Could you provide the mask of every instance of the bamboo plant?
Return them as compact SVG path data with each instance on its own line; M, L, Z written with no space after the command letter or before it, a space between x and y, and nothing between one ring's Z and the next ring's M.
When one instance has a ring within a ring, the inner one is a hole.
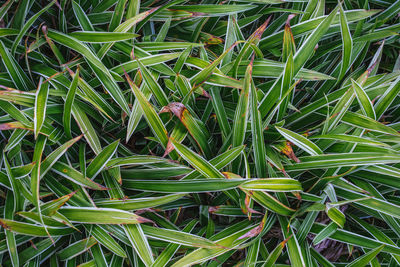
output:
M400 132L400 20L400 1L390 0L203 0L196 1L183 0L3 0L0 11L0 266L252 266L400 266Z

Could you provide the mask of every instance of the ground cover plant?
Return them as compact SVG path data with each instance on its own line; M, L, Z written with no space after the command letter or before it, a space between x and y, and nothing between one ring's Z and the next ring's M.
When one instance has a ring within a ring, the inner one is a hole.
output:
M157 0L38 0L1 1L0 17L0 266L358 266L400 266L400 260L400 181L400 113L399 0L345 0L341 2L326 0L230 0L175 1Z

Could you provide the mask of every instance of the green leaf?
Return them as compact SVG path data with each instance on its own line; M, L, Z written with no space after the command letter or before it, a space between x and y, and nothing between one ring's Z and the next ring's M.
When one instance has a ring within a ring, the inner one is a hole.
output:
M356 153L338 154L328 154L316 156L307 156L299 158L300 162L292 165L285 165L285 169L288 171L301 170L305 170L323 168L339 167L354 166L358 166L378 164L396 163L400 161L400 157L395 154L380 153L354 152Z
M162 146L165 148L167 147L168 139L168 134L166 129L160 118L154 109L154 108L149 102L143 93L133 82L125 71L125 76L134 94L137 99L144 114L144 116L154 134L158 139Z
M169 180L165 181L153 180L148 180L144 182L146 180L130 180L124 181L124 186L128 188L137 190L155 192L174 193L178 192L180 193L201 192L208 192L226 190L234 188L240 185L244 182L242 179L217 179L205 179L185 180L179 181Z
M20 144L20 143L25 137L28 133L29 132L28 130L20 129L15 129L10 137L6 146L4 149L6 152L11 150L15 147Z
M92 51L92 50L75 38L69 36L59 32L49 29L47 35L52 39L61 44L74 50L83 55L86 60L90 63L91 67L98 77L108 92L113 98L116 103L126 112L128 113L129 111L128 105L120 89L117 84L112 77L108 69L104 65L101 61Z
M279 127L275 126L279 133L289 141L293 143L311 155L317 156L318 155L323 154L322 150L316 145L312 142L303 136L301 135L286 129Z
M87 168L86 170L86 174L89 178L94 179L103 169L106 165L107 163L115 153L117 149L119 144L119 140L116 140L103 149L93 160Z
M254 59L252 76L259 78L279 78L283 72L285 68L285 64L277 61L266 59ZM300 79L307 81L330 80L336 79L335 78L326 74L317 71L304 68L301 68L295 77L295 78ZM238 77L244 77L245 75L246 69L250 61L244 59L238 67ZM222 69L228 68L232 62L225 67Z
M0 51L1 59L3 63L5 66L6 70L17 89L20 90L26 91L33 90L34 86L34 85L23 70L18 64L17 62L12 56L2 41L0 41Z
M126 253L122 247L111 237L107 231L103 229L100 225L91 225L91 227L86 226L95 239L102 245L120 257L124 257L123 258L127 256Z
M167 62L176 58L180 56L182 54L180 53L159 53L161 54L153 55L149 55L144 57L140 57L140 63L144 66L154 66L161 63ZM128 73L139 68L139 62L137 58L133 60L125 62L112 68L111 71L112 71L120 75L124 74L124 70Z
M277 245L274 249L269 255L264 264L263 267L270 267L274 266L275 263L281 254L288 240L285 240L283 241Z
M121 33L125 33L127 32L135 25L157 10L157 8L153 8L153 9L143 12L133 17L128 19L124 22L116 27L114 31L115 32ZM107 51L112 47L114 43L109 43L102 46L98 53L99 58L103 58Z
M72 108L74 101L77 88L77 86L79 78L79 68L77 68L77 70L73 78L73 80L70 87L65 100L64 110L63 117L63 124L66 135L70 138L72 138L71 131L71 116Z
M238 239L255 227L251 226L249 227L244 227L243 229L239 230L235 233L225 236L215 241L219 245L224 248L208 249L204 248L200 248L188 254L173 264L172 266L176 267L181 266L186 266L198 263L201 263L220 255L224 253L245 242L250 237Z
M48 96L49 92L49 83L45 83L41 80L39 84L38 88L36 92L35 104L34 121L34 129L35 139L37 138L45 120L47 105Z
M17 47L18 43L19 44L23 37L29 29L33 24L39 17L41 15L49 9L56 1L54 0L55 1L51 1L48 5L43 8L29 19L24 25L20 31L18 35L15 39L13 45L11 49L11 54L15 54Z
M392 103L395 98L398 94L400 90L400 78L397 78L378 100L375 105L376 117L377 118L379 119L387 109Z
M307 20L292 26L292 31L295 38L306 34L312 31L323 21L332 14L326 15ZM367 18L376 14L381 11L374 9L368 10L360 9L353 10L349 10L344 12L348 22L352 22L361 20ZM260 43L260 48L264 49L275 46L279 44L283 38L284 31L282 30L274 33L262 39ZM334 13L336 15L331 24L336 25L340 23L340 18L337 14L337 9Z
M7 216L5 217L10 217L12 220L12 216L11 216L14 212L14 210L18 210L20 206L20 191L18 182L15 177L11 169L11 167L6 155L4 151L3 154L3 159L6 169L8 180L9 185L11 185L11 189L13 193L13 195L11 196L9 201L13 200L12 201L12 206L10 202L8 205L8 210L11 209L13 210L9 214L7 210ZM6 194L9 195L11 194Z
M330 15L325 18L315 29L308 37L301 46L298 50L294 56L294 60L293 75L296 76L300 69L301 69L312 54L315 46L328 29L332 23L339 8L337 7L331 11ZM259 107L260 111L262 117L266 116L272 107L275 102L270 99L275 99L279 93L282 78L282 74L275 82L268 94L267 93L261 102Z
M75 232L75 230L71 228L67 227L46 227L46 230L44 227L36 225L5 219L0 219L0 223L9 230L16 233L26 235L42 237L47 237L48 233L52 236L61 236L68 235L74 232Z
M245 182L245 183L241 185L241 188L249 190L261 190L277 192L300 191L302 190L302 186L301 186L300 182L290 178L269 178L267 179L251 179Z
M340 71L340 73L338 77L339 80L342 79L345 74L348 70L351 64L351 56L353 48L353 42L350 31L347 18L344 11L341 3L339 1L340 13L340 22L341 34L343 42L342 59Z
M364 115L372 119L376 119L376 116L374 108L372 104L372 103L363 89L358 83L353 80L352 81L352 86L354 89L358 101Z
M152 238L186 246L197 247L208 248L212 249L217 247L216 243L205 238L175 230L170 229L158 228L150 226L143 225L143 230L146 235Z
M219 57L206 67L204 68L190 79L190 83L195 87L199 85L205 81L209 75L211 75L223 59L229 52L232 49L238 44L236 43L234 43L234 44L222 53Z
M176 252L179 249L180 245L172 243L171 242L165 249L157 258L154 262L152 266L157 267L162 267L166 265L170 260ZM186 225L182 231L185 232L190 232L194 228L197 223L196 220L192 220Z
M139 36L139 35L131 33L117 32L108 32L88 31L76 31L69 34L71 36L82 42L95 43L104 43L121 41L128 40L132 39Z
M345 216L337 207L333 207L328 204L327 204L326 208L326 212L329 218L339 226L342 228L344 227L345 220Z
M254 154L256 169L256 173L258 177L266 177L267 173L266 159L265 154L266 156L266 151L265 147L261 115L258 109L257 92L253 83L251 86L250 98L251 96L251 108L250 112L251 116L251 127L252 135L254 146L254 151L253 149Z
M96 239L92 237L89 238L80 240L79 240L65 248L58 253L58 257L62 260L69 260L83 253L97 243Z
M155 197L147 197L130 199L118 200L99 200L95 202L97 207L112 208L123 210L137 210L156 207L165 204L178 200L185 196L185 194L171 194L163 196Z
M381 245L373 250L358 258L345 266L350 267L358 266L362 267L366 266L381 252L385 245Z
M0 108L10 115L10 117L15 118L13 119L17 120L26 125L30 125L31 123L27 118L25 114L17 108L11 103L1 100L0 101Z
M80 172L78 171L66 164L61 162L55 162L53 166L52 171L69 180L79 185L93 189L98 190L105 190L108 189L86 177Z
M9 254L11 259L11 262L13 266L18 266L20 261L17 249L16 237L15 234L8 229L4 229L5 233L6 237L5 237L8 249ZM13 192L13 194L9 193L7 194L4 212L4 215L5 219L9 219L11 220L13 219L16 208L19 208L15 205L18 204L18 203L15 198L18 198L17 192ZM2 226L5 228L3 225Z
M191 165L199 172L205 177L210 178L224 178L224 176L218 169L203 158L192 151L185 146L179 143L172 139L170 139L170 141L173 145L175 149L178 153L180 155Z
M201 151L202 151L206 158L210 158L212 153L208 142L209 134L205 126L191 114L185 106L181 103L176 102L172 102L167 106L163 108L163 111L169 111L179 118L183 125L186 127L190 134L198 145Z
M399 206L397 205L384 200L371 197L371 198L360 200L355 203L358 205L360 205L368 207L372 209L388 215L391 216L398 218L400 217L399 209L398 208ZM365 197L365 195L340 188L337 187L336 190L337 195L347 200L356 200Z
M75 143L79 140L80 140L82 136L79 136L75 138L68 141L59 147L46 157L42 162L40 168L41 168L40 173L41 177L43 177L51 168L64 153Z
M142 261L148 266L150 266L153 264L154 260L153 256L151 252L151 249L140 225L134 224L129 224L131 225L126 225L124 228L126 235L127 235L130 242L133 246L136 252L139 256Z
M259 191L255 191L250 194L250 195L255 201L267 209L282 215L289 216L291 216L295 211L295 210L287 206L269 194L265 192Z
M398 132L389 126L387 126L375 120L357 113L350 112L346 112L343 116L343 121L348 124L351 125L368 130L387 134L397 136L400 134Z
M221 169L230 163L239 156L243 152L244 148L244 146L240 146L240 147L233 148L217 156L209 161L210 164L214 166L218 169ZM196 171L193 171L183 178L184 179L194 179L198 178L202 176L200 172L195 170Z
M102 208L80 207L64 207L59 210L59 212L73 222L76 222L92 224L136 224L140 223L149 222L149 220L132 213L116 209L108 208Z
M143 79L146 83L149 89L150 89L157 100L158 103L162 106L167 106L169 102L167 97L160 85L157 82L147 68L137 59L137 62L143 76Z
M341 134L329 134L327 135L315 135L310 137L310 139L324 139L347 142L365 144L375 146L388 146L387 144L374 140L368 138L355 136L351 135Z
M100 141L94 128L86 114L85 114L81 108L74 104L73 103L72 109L72 113L82 133L89 144L93 151L97 154L101 152L101 148Z
M247 128L248 116L249 106L250 90L252 82L252 69L253 61L248 66L246 72L244 83L244 88L241 92L239 97L239 101L235 110L234 123L232 139L232 144L234 148L238 146L243 145Z
M217 5L207 5L204 4L200 5L178 5L174 6L174 9L181 10L183 10L191 12L197 12L204 13L208 15L224 15L237 13L244 12L255 7L256 6L250 5L227 5L223 6Z
M278 216L284 238L288 240L287 244L287 248L289 256L289 258L292 264L296 266L306 266L304 256L301 249L300 245L297 240L296 236L294 235L293 230L289 223L288 219L282 216Z

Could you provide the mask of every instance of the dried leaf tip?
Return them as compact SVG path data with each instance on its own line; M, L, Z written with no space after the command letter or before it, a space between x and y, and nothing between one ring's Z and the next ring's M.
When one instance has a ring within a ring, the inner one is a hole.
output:
M290 28L290 21L297 15L295 14L290 14L287 19L286 22L285 26L289 26Z
M220 208L220 206L210 206L208 210L209 213L213 213L217 212Z
M291 234L291 235L280 243L280 246L283 248L290 239L292 238L293 234Z
M171 141L172 137L171 136L168 140L168 141L165 152L164 153L162 157L164 158L171 152L175 149L175 148L172 142Z
M252 229L248 232L238 238L238 240L242 240L241 239L254 237L261 233L262 230L264 226L263 222L262 224L261 222L258 226Z
M182 119L183 113L186 109L185 105L179 102L172 102L167 105L168 106L163 107L159 113L171 112L177 117L180 119Z
M251 39L261 39L262 35L266 29L266 28L268 25L272 17L273 16L269 16L265 22L257 29L256 30L253 34L253 38Z
M155 224L153 221L144 217L138 216L137 214L138 218L137 219L138 223L150 223Z
M43 25L42 27L42 31L44 35L47 35L48 30L47 25Z

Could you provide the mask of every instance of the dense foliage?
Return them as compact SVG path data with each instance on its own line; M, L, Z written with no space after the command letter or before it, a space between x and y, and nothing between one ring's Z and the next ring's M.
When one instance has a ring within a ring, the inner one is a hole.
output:
M400 266L400 181L400 112L399 1L391 0L307 0L204 0L200 1L134 0L6 0L0 7L0 265L13 266L257 266Z

